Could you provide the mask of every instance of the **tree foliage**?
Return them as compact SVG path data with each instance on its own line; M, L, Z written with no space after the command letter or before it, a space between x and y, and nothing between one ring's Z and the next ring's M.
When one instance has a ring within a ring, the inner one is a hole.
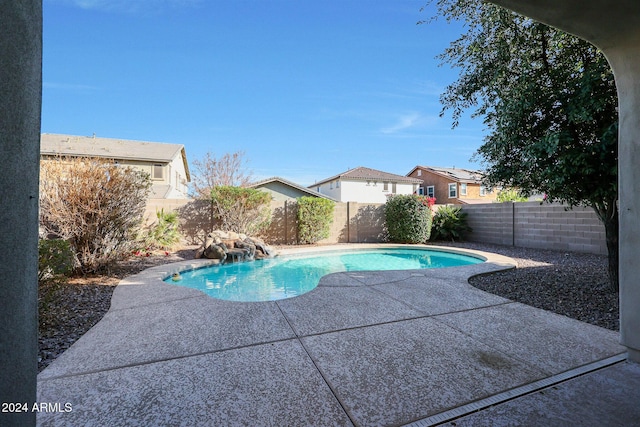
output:
M520 191L512 188L504 189L499 191L496 198L496 202L500 203L511 202L524 202L528 201L528 197L521 195Z
M164 209L156 210L156 221L146 226L140 237L140 241L147 249L157 249L170 250L174 248L180 241L181 236L179 230L180 221L177 211L169 211L165 212Z
M388 234L389 241L399 243L410 243L414 244L427 242L430 237L432 220L431 199L424 196L414 195L390 195L384 206L385 221Z
M226 186L241 187L250 183L252 179L252 172L246 168L246 161L244 157L244 152L238 151L231 154L227 153L218 158L208 151L202 160L193 160L194 171L192 181L192 194L195 198L204 199L209 199L213 188L217 186Z
M430 239L433 240L447 240L454 241L463 239L465 234L472 231L467 222L467 213L462 211L461 206L454 206L446 205L439 208L433 217L432 229Z
M316 197L301 197L297 199L298 242L303 244L315 243L330 236L330 226L333 221L333 215L335 204L332 200Z
M119 166L111 161L87 158L61 158L42 162L40 174L40 225L45 233L57 236L69 242L77 259L76 270L85 273L97 271L108 266L110 262L123 258L129 255L135 244L142 220L151 183L149 175L141 171Z
M212 189L210 194L214 215L219 222L220 227L226 231L232 231L249 235L254 235L258 234L270 224L271 218L270 202L272 197L269 193L251 188L245 188L230 186L216 186Z
M440 57L442 61L460 69L459 79L447 87L441 98L445 110L452 110L454 127L465 110L475 107L474 116L483 117L488 133L476 156L486 167L486 183L491 186L517 187L524 197L536 192L545 192L548 201L564 202L570 206L582 205L592 207L605 225L609 253L611 286L617 289L617 242L618 236L617 193L617 100L613 74L603 54L596 48L585 41L491 4L474 0L437 0L436 4L440 14L448 20L463 20L468 31L451 44Z

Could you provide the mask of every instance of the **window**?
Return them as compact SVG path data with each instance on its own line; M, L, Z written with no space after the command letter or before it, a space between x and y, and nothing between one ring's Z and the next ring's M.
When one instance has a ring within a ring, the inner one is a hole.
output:
M426 194L424 193L424 189L421 185L417 190L417 194L422 196L422 195Z
M392 183L392 193L395 194L396 194L397 189L397 185L396 183Z
M434 186L428 186L427 189L426 195L431 198L435 197L435 190Z
M337 180L336 183L336 188L340 188L340 180Z
M421 171L422 173L421 169L418 169L417 174L417 176L421 176Z
M480 196L486 196L486 187L483 185L481 185L480 188Z
M154 164L152 168L152 176L154 180L160 180L164 178L163 167L163 165L159 164Z
M455 183L450 183L449 185L448 183L449 194L449 198L457 198L457 184Z
M461 183L460 186L460 195L463 196L467 196L467 183Z
M331 180L329 189L333 189L333 180L332 182Z
M390 183L386 182L383 182L383 191L388 191L388 184Z

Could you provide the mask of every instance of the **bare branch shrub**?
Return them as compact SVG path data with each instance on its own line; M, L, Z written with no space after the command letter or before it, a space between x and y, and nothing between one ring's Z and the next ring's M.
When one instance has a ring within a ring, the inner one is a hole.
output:
M210 199L211 191L215 186L227 186L242 187L250 183L253 178L252 172L246 169L246 161L244 158L244 152L240 151L230 154L228 153L219 158L208 152L202 160L193 160L194 171L192 182L192 193L194 198L201 199Z
M40 222L44 232L55 235L68 241L75 253L77 260L76 271L85 273L98 271L108 266L110 262L126 257L133 248L142 221L150 185L149 174L127 167L121 167L108 160L89 158L58 158L53 160L42 161L40 176Z

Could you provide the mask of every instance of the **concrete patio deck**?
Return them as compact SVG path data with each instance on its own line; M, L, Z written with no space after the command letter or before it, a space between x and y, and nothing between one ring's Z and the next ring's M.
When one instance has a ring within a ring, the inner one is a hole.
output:
M123 280L114 292L111 309L102 320L38 376L38 402L58 402L63 410L38 413L38 425L83 426L144 425L222 426L226 425L311 426L435 425L455 419L456 425L565 425L590 425L639 425L640 416L640 365L624 363L625 348L619 345L617 333L483 292L467 284L470 276L514 267L515 261L502 256L466 250L487 257L487 263L447 269L337 273L323 277L316 289L299 297L272 302L240 303L213 299L196 290L163 283L161 279L182 270L212 262L202 259L155 267ZM72 410L64 413L64 403L70 403Z

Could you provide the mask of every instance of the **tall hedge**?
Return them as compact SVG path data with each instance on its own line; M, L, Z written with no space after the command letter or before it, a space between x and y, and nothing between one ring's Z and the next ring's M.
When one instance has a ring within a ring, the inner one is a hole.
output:
M392 195L387 200L384 207L385 219L388 236L389 241L397 243L410 243L414 244L428 242L431 233L432 215L428 198L416 195Z
M333 214L335 202L327 199L309 196L297 198L298 241L303 244L314 243L329 237L330 231L330 226L333 221Z

